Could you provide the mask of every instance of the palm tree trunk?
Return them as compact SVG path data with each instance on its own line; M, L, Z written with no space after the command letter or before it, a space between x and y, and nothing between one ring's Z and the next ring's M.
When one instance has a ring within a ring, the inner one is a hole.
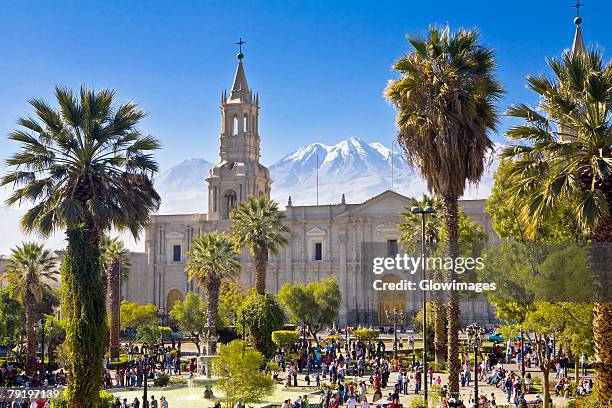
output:
M549 383L550 383L549 377L550 369L547 365L543 370L542 368L543 376L543 386L544 404L544 408L550 408L550 387Z
M459 360L459 341L458 336L460 321L459 299L456 291L450 291L448 302L448 347L449 389L451 393L459 392L459 377L461 369L461 364ZM444 220L446 231L445 239L446 255L453 259L457 258L459 253L458 246L458 197L451 195L444 195L443 200ZM449 277L451 281L456 277L455 271L451 269Z
M435 360L438 365L443 364L446 360L446 349L447 345L446 342L447 336L445 325L445 306L437 295L432 295L432 308L434 312L434 338Z
M599 224L592 234L593 243L591 247L590 262L593 275L594 290L596 298L594 308L593 329L595 349L595 363L596 375L595 382L598 398L602 404L612 400L612 335L612 303L609 296L609 266L612 262L612 217L608 217ZM608 199L609 204L612 205L612 200Z
M255 286L258 294L263 295L266 293L266 279L267 249L263 248L256 248L254 258L255 263L256 281Z
M119 340L120 322L120 269L121 267L119 258L114 258L108 272L108 288L109 294L108 298L109 302L108 309L110 316L110 326L109 343L110 357L111 361L118 361L120 354L120 344Z
M67 230L68 243L61 268L62 276L63 306L66 322L66 343L70 361L66 394L68 408L97 408L100 402L99 392L102 387L103 360L107 342L106 306L104 288L101 277L102 269L99 244L99 236L91 221L80 227Z
M35 373L37 345L37 334L34 325L35 325L36 317L35 306L36 304L34 295L31 290L32 278L30 274L27 275L25 285L26 285L25 292L25 307L27 346L26 351L26 374L31 375Z
M220 279L212 273L208 280L207 289L207 319L208 333L209 337L216 337L217 335L218 312L219 292L221 284ZM209 342L210 347L207 351L207 355L214 355L216 352L216 342Z

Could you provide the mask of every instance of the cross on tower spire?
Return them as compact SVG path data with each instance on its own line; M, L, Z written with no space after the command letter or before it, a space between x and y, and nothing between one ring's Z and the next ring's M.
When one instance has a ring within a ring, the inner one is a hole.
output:
M244 42L240 36L239 40L240 41L235 44L238 45L239 45L239 52L237 55L238 59L241 60L244 58L244 55L242 51L242 45L246 43L245 40Z
M584 6L584 4L579 2L579 0L576 0L576 4L571 6L573 7L571 8L576 8L576 17L579 18L580 16L580 8Z

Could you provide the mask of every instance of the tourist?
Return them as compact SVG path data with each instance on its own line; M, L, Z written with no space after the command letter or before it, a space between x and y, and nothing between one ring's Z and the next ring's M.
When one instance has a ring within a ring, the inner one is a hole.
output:
M158 403L154 396L152 394L149 406L149 408L158 408Z
M132 408L139 408L140 406L140 402L138 398L139 397L135 397L132 403Z
M168 408L169 406L168 402L165 396L162 396L160 399L160 408Z

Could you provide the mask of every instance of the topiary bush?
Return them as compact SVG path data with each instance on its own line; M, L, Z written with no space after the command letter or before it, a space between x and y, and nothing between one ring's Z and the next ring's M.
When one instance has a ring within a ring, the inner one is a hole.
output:
M274 353L275 347L271 337L272 332L283 328L286 318L283 310L276 300L275 297L269 294L261 295L251 289L247 295L237 313L238 319L238 330L241 335L242 329L241 321L243 314L246 316L246 332L258 351L262 353L266 356L270 356Z
M168 385L170 381L170 378L168 374L164 373L159 373L154 380L154 385L158 387L164 387Z
M68 408L68 403L64 389L58 395L51 400L50 405L51 408ZM112 408L113 400L114 397L111 393L104 390L101 390L99 394L100 402L99 408Z
M353 335L359 340L365 342L373 341L374 340L378 339L380 333L378 330L372 329L359 329L353 331Z
M291 346L296 343L300 340L300 333L294 330L279 330L271 332L271 338L274 343L281 348L285 348Z

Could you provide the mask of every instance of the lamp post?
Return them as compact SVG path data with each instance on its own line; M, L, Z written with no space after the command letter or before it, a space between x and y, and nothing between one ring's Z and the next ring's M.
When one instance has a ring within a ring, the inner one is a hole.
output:
M248 322L251 326L253 324L255 317L255 316L252 312L248 312L244 309L241 314L242 335L243 345L243 353L245 349L246 337L246 326Z
M41 344L40 342L41 350L41 366L40 379L41 383L44 383L45 371L45 327L46 321L43 316L39 322L34 323L34 329L37 330L40 326L41 332Z
M474 352L474 398L475 407L478 407L479 402L478 379L478 356L479 348L482 343L482 328L478 324L474 323L467 327L468 341L473 346Z
M397 308L394 308L392 312L385 310L385 315L387 320L393 324L394 335L393 350L394 359L397 359L398 346L397 325L398 323L402 323L404 320L404 311L398 312Z
M525 378L526 372L525 367L524 336L524 332L521 326L520 331L520 339L521 371L521 386L523 391L525 391Z
M427 271L426 250L426 216L435 214L435 209L430 206L424 208L418 207L412 207L410 211L414 214L421 214L422 218L421 245L422 269L422 279L425 280ZM428 397L427 366L427 337L426 333L427 321L427 301L426 292L423 290L423 325L422 329L423 333L423 356L424 400L426 407L428 404Z
M148 406L147 392L148 380L148 354L149 348L147 343L143 342L142 346L143 358L142 356L143 376L144 383L143 386L143 408L147 408Z

